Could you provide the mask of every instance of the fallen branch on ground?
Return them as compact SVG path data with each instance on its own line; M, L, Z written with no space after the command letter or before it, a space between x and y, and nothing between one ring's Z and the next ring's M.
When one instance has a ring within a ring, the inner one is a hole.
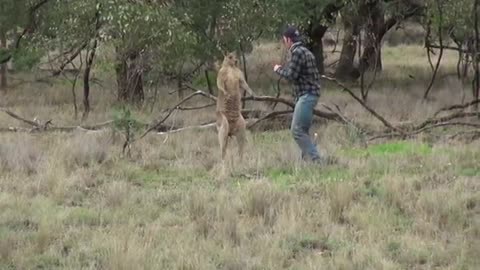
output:
M347 87L343 84L337 81L336 79L322 75L321 77L329 81L333 82L339 86L358 102L371 114L381 122L385 126L391 130L402 134L404 133L404 131L396 127L395 127L383 117L370 107L360 98L356 95Z
M167 110L167 114L160 120L155 124L152 125L136 140L144 138L147 134L156 129L168 119L173 112L179 109L180 105L184 104L186 102L196 96L202 96L213 99L211 98L215 96L209 94L202 91L195 91L195 92L186 97L180 101L174 106L171 108Z
M337 112L325 104L322 104L322 106L333 113L337 114L338 116L342 118L347 125L348 126L352 127L354 130L360 134L366 134L370 132L359 126L358 125L347 118L342 114L340 109L338 105L336 104L333 105L337 108Z
M247 101L254 101L269 102L274 104L277 103L281 103L290 107L293 108L295 107L295 103L293 101L283 98L279 97L267 96L248 96L250 97L246 97L242 98L242 100ZM314 115L329 120L341 122L343 123L345 121L335 113L330 113L315 109L314 111ZM201 92L203 96L205 96L211 99L216 101L216 97L196 88L190 85L184 85L188 88L196 92Z
M13 118L30 126L30 128L16 127L0 128L0 132L28 132L45 131L49 131L53 132L55 131L70 132L76 130L85 130L89 131L98 130L107 126L112 125L114 121L108 121L96 124L90 125L66 126L55 126L52 120L45 121L43 124L39 121L33 120L35 121L29 120L10 111L4 108L0 108L0 112L1 111Z
M464 110L476 104L480 103L480 99L464 104L458 104L443 108L436 112L433 116L418 124L412 123L399 125L395 126L384 118L364 102L351 90L334 79L323 75L322 78L332 81L338 85L365 108L368 112L381 122L387 128L380 132L375 132L362 127L342 114L340 108L334 103L336 110L324 104L320 104L328 110L326 111L315 109L314 114L320 118L331 120L353 127L359 134L371 136L367 141L371 141L383 138L409 138L429 130L441 127L454 126L472 127L477 129L480 133L480 123L463 121L460 120L480 116L480 112L465 112ZM156 135L163 135L177 133L182 131L200 129L207 129L215 127L215 123L209 123L197 126L177 127L168 126L164 124L177 110L198 110L210 107L215 105L215 103L210 103L205 105L194 107L183 107L182 105L196 96L202 96L213 101L218 100L215 96L203 91L199 90L192 86L187 86L188 89L194 90L194 92L178 102L172 107L163 111L161 119L150 124L140 123L140 126L146 128L145 132L135 140L127 143L128 148L133 142L143 138L149 133L153 131L157 131ZM4 112L11 117L31 127L30 128L20 127L16 127L0 128L0 132L26 132L59 131L68 132L76 130L95 131L114 124L114 121L107 121L103 123L83 126L55 126L51 119L43 123L35 119L32 121L4 108L0 108L0 112ZM292 113L295 106L294 102L285 98L268 96L256 96L252 97L245 97L244 100L258 101L272 103L279 102L289 107L288 110L268 112L260 110L241 110L248 123L247 127L251 129L260 123L270 119L279 118L283 129L285 118L281 117ZM447 115L441 117L437 117L438 113L455 111ZM272 127L268 127L264 130L268 130Z
M155 134L160 135L164 135L176 133L183 131L190 130L202 129L206 129L215 127L216 123L211 123L207 124L198 126L189 126L180 128L167 131L163 132L158 132Z
M183 111L187 111L198 110L207 108L215 106L217 104L206 104L206 105L191 107L183 107L179 106L178 109L178 110Z
M269 113L255 121L247 126L248 129L250 129L261 122L266 120L269 119L276 117L280 115L283 115L293 113L293 110L286 110L284 111L276 111Z
M480 104L480 99L477 99L465 104L458 104L442 108L436 112L433 116L435 117L439 114L443 112L459 109L465 109L469 107L473 106L477 104Z
M429 130L441 127L452 126L459 126L470 127L479 128L480 130L480 123L457 122L456 122L444 122L440 123L435 123L431 125L428 125L418 129L416 129L406 134L392 133L386 133L378 135L376 135L368 139L368 141L371 141L384 138L390 138L390 139L398 137L404 138L408 138L426 131Z
M2 111L13 118L34 127L39 127L40 124L36 122L29 120L19 116L16 114L6 109L2 108L0 108L0 111Z
M466 112L460 111L462 112L457 112L443 117L437 118L430 118L426 120L422 123L414 127L409 129L410 132L422 129L430 125L434 125L440 123L445 123L452 120L471 117L480 116L480 112Z
M461 136L465 136L469 135L471 136L470 140L480 139L480 129L472 129L474 130L461 131L449 136L445 139L450 140L451 140Z

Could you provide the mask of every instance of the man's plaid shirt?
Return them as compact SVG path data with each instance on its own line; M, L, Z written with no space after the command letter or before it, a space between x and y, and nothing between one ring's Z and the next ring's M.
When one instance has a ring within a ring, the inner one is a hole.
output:
M300 42L296 42L290 47L291 54L291 58L287 65L278 69L276 72L281 76L293 82L294 93L295 99L307 93L309 93L320 96L320 76L316 64L314 55Z

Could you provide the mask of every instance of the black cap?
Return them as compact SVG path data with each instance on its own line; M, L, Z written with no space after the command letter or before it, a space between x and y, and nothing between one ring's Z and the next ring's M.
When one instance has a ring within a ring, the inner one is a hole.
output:
M296 27L292 26L288 26L284 32L283 31L283 36L289 38L293 40L299 40L301 36L300 33L300 32Z

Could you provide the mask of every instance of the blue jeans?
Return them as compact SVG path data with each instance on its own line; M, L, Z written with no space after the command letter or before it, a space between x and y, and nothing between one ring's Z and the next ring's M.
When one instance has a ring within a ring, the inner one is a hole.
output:
M299 97L296 102L294 110L293 117L291 125L291 130L293 137L297 144L300 148L302 153L302 158L304 159L308 156L314 161L320 161L320 155L317 149L315 144L313 144L309 131L312 123L313 117L313 111L318 102L319 97L315 95L307 93Z

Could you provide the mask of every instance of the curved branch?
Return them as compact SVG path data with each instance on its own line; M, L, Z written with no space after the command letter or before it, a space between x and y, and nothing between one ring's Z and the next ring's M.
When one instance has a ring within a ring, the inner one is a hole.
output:
M443 55L443 50L444 52L443 45L442 31L443 23L443 11L441 6L439 0L436 0L437 4L437 8L439 13L439 22L438 31L440 47L440 50L436 65L431 79L429 84L424 94L423 98L425 101L428 97L428 95L432 88L436 77L437 76L440 65Z
M447 107L442 108L436 112L433 116L435 117L439 114L443 112L459 109L465 109L471 106L473 106L477 104L480 104L480 99L477 99L465 104L458 104Z
M54 77L60 75L64 70L66 66L74 61L81 52L83 50L87 47L88 43L89 42L84 42L81 46L76 49L66 61L62 63L58 69L52 73L52 77L53 75Z
M199 95L207 97L211 98L210 97L210 95L202 91L196 91L183 99L176 104L172 108L168 109L167 114L160 120L145 131L139 138L140 139L144 138L147 134L156 129L164 123L170 116L173 112L179 109L180 105L181 105L194 97Z
M404 131L396 127L395 127L383 117L376 112L376 111L371 108L360 98L356 95L348 88L343 84L337 81L336 79L332 78L322 75L321 77L329 81L333 82L339 86L351 96L358 102L369 112L376 118L385 126L391 130L399 133L404 134Z
M480 112L459 112L439 118L432 118L428 119L422 123L412 128L411 130L418 130L423 128L429 125L434 125L440 123L447 122L455 119L472 117L479 116L480 116Z
M0 111L2 111L11 117L15 119L25 123L34 127L36 127L40 126L39 123L26 119L6 109L2 108L0 108Z
M427 57L431 70L434 71L434 66L431 58L432 48L434 48L430 43L431 24L431 20L429 20L427 24L427 26L425 38L425 45L427 53Z
M249 129L253 127L259 123L265 120L276 117L277 116L286 114L293 113L293 110L285 110L283 111L276 111L269 113L262 117L257 120L248 126Z
M392 133L386 133L374 136L368 139L368 141L371 141L384 138L394 138L399 137L403 138L410 137L417 135L425 131L430 130L436 128L450 126L460 126L469 127L480 128L480 124L479 123L457 122L443 122L441 123L436 123L429 126L426 126L406 134Z

